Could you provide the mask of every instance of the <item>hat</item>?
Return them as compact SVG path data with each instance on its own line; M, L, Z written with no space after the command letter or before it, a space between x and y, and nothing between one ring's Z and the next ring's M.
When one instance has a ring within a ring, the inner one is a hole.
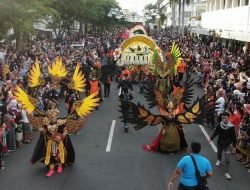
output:
M250 115L250 104L244 104L244 109L247 113L248 114Z

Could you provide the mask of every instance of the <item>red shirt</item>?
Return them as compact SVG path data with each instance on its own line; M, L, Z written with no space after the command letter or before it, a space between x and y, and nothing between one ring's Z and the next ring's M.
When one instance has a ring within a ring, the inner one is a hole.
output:
M185 72L186 64L185 63L181 63L177 68L177 71L180 73L184 73Z
M99 91L99 83L96 79L96 81L90 81L90 94L91 94L95 93Z
M241 121L242 117L240 113L238 111L238 113L230 115L229 120L234 126L235 128L239 128L240 126Z

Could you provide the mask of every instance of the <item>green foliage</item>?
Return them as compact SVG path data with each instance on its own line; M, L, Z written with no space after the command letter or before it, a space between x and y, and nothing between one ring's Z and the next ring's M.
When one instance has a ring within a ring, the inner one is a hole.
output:
M78 14L76 20L77 20L81 23L88 23L96 25L103 26L109 24L109 25L117 23L115 19L114 18L110 18L107 16L111 9L112 8L120 8L115 0L94 0L96 1L88 0L80 0L80 4Z
M160 13L160 25L163 25L165 20L167 19L167 17L164 13Z
M156 4L150 4L152 3L148 4L144 7L144 16L146 20L146 23L154 22L155 17L154 19L152 16L152 12L150 11L158 12L158 8Z
M43 1L39 0L0 0L0 22L1 28L0 32L3 36L9 29L13 28L14 32L14 36L16 40L17 49L20 49L21 41L24 37L34 32L34 23L39 22L40 22L44 19L51 14L55 13L55 11L49 7L48 8L49 2L46 0Z
M152 58L152 64L156 64L156 62L157 62L159 58L159 54L157 50L154 50Z
M145 5L144 10L157 9L158 9L157 5L155 4L150 3L150 4Z
M171 8L173 4L177 4L180 0L170 0L170 6Z
M5 37L7 31L12 28L14 31L14 37L17 41L17 49L19 45L24 38L34 33L34 23L39 22L39 23L43 22L47 24L47 28L53 29L56 34L58 38L62 37L65 32L69 32L74 21L78 21L82 24L90 25L90 26L101 29L107 28L107 26L115 26L118 24L126 24L125 20L120 20L113 18L107 16L111 8L120 8L115 0L0 0L0 36Z
M106 25L113 25L119 23L115 19L107 17L108 14L111 8L117 8L118 6L116 0L55 0L52 6L59 14L52 17L49 23L49 28L52 28L57 35L59 37L63 35L63 33L68 32L73 22L73 21L77 21L81 23L82 24L88 24L97 27L101 28L105 28Z

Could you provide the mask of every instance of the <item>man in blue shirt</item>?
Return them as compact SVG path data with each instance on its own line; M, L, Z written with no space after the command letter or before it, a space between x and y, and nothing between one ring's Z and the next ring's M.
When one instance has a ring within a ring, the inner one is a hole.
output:
M167 190L173 190L173 184L176 179L181 175L181 178L178 190L196 190L197 188L198 183L197 178L195 174L195 169L193 161L192 162L191 156L184 156L179 162L176 169L175 170L172 174L168 182L168 185ZM212 168L210 163L208 159L199 154L201 149L201 144L197 142L193 142L191 145L191 154L194 158L201 176L209 177L212 176Z

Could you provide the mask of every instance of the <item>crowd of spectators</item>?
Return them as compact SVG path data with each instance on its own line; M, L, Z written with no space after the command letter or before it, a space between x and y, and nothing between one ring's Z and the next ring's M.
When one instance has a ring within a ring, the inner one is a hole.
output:
M221 117L224 112L229 112L229 120L234 126L237 137L237 152L232 152L236 155L236 159L242 163L248 170L250 173L250 125L249 121L250 117L250 51L244 42L237 46L227 47L224 39L217 39L215 42L213 38L198 37L187 33L184 37L180 37L176 34L171 33L169 30L165 31L153 31L151 35L157 42L160 47L165 51L169 50L168 42L175 41L179 45L185 65L185 69L187 77L190 77L191 73L194 73L197 80L204 91L209 101L214 104L215 109L208 110L205 126L215 129L217 125L221 122Z
M237 147L236 158L240 161L248 168L250 168L250 77L250 52L244 44L236 47L227 47L221 40L215 41L211 39L194 36L188 33L183 38L167 29L159 31L153 29L148 33L165 53L169 49L170 45L174 40L180 48L183 60L183 66L179 72L185 72L187 77L194 75L207 96L211 100L218 105L213 114L208 114L205 126L215 128L216 124L221 121L221 114L226 110L230 115L230 122L234 125L237 136ZM94 67L98 61L101 64L115 64L113 57L114 51L122 41L121 35L122 31L117 30L112 32L103 32L102 34L87 36L77 40L67 36L63 39L59 41L41 36L36 38L32 43L31 48L25 52L16 52L13 47L3 43L0 47L0 63L1 115L0 139L2 155L16 150L16 147L22 147L24 142L28 144L32 141L32 127L29 123L26 112L18 107L18 104L12 92L12 88L17 84L27 88L27 73L37 56L41 65L42 72L46 75L48 65L51 64L56 56L61 56L68 69L73 70L76 63L79 62L82 68L87 67ZM46 101L49 99L56 99L63 95L63 91L53 91L48 84L45 87L40 89L39 100L39 105L41 109L46 109ZM73 47L72 44L84 44L83 47ZM149 80L151 77L152 73L147 73L148 77L142 79ZM0 166L4 168L3 161ZM138 80L142 80L140 76Z

